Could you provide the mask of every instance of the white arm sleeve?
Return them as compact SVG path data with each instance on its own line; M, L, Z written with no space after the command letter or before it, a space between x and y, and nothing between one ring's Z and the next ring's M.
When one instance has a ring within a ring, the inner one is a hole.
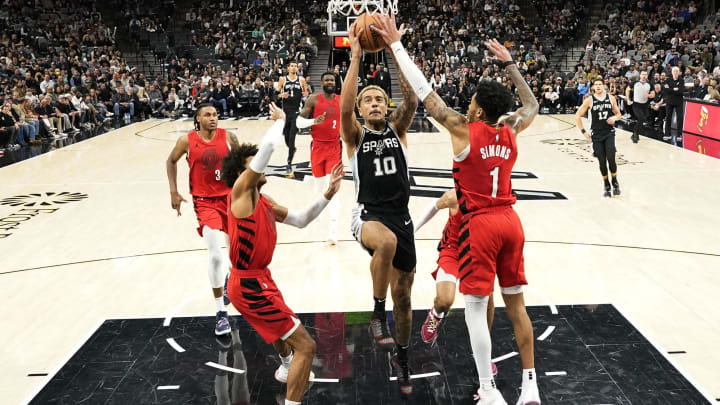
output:
M422 216L415 221L413 221L415 225L414 226L414 232L416 232L425 224L434 217L438 210L436 206L437 200L434 200L431 205L427 207Z
M299 228L303 228L319 216L319 215L328 204L330 201L323 196L309 207L302 211L298 212L290 212L288 209L288 214L282 223Z
M433 91L420 69L413 63L400 41L396 41L390 45L398 65L408 82L415 92L420 101L422 101Z
M276 146L284 140L283 135L283 130L285 122L284 120L277 120L270 128L262 140L257 154L253 158L248 167L255 172L260 174L264 173L265 169Z
M298 116L296 120L296 125L298 129L306 128L311 126L314 125L314 119L302 118L304 117Z

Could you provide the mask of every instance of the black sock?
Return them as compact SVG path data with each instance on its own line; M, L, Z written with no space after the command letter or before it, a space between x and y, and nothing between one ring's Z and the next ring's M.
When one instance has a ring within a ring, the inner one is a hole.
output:
M386 315L385 306L386 298L380 298L374 297L374 305L373 318L376 319L386 320Z
M608 178L604 178L604 184L606 189L609 189L610 187L610 182Z
M408 346L404 346L397 344L396 346L398 359L400 363L407 363L408 361L408 354L409 344Z

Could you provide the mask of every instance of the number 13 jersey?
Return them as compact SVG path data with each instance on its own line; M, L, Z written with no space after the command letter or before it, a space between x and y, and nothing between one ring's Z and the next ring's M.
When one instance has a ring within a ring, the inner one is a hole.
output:
M517 144L511 129L505 125L501 125L497 128L481 122L474 122L469 124L469 138L470 144L459 154L454 157L453 168L453 177L460 211L464 214L470 214L491 207L513 205L516 201L516 197L512 192L511 179L512 169L517 159Z
M410 193L409 173L406 150L392 124L388 123L383 131L375 131L363 126L358 146L350 160L354 180L357 203L365 205L365 209L372 210L403 212L407 212Z

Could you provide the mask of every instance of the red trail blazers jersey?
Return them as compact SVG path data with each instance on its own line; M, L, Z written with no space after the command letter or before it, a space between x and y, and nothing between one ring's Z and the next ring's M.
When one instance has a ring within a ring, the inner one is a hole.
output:
M339 96L334 94L332 100L327 100L322 92L317 97L317 102L313 111L313 118L316 118L326 112L324 121L311 127L311 134L313 142L324 142L339 143L340 139L339 128L340 128L339 101Z
M266 269L272 260L277 238L276 226L274 213L268 200L261 194L254 212L251 216L241 219L236 218L231 211L231 195L228 195L228 222L230 246L230 257L233 268L239 270L255 270Z
M511 129L503 124L496 128L481 122L474 122L469 124L469 131L470 143L469 147L456 157L453 164L453 174L459 207L462 214L468 214L491 207L511 205L516 202L516 196L512 194L511 179L512 169L517 158L517 144Z
M198 135L196 130L191 131L188 135L188 142L189 144L187 158L188 164L190 168L189 176L190 192L194 197L213 197L224 196L228 194L230 190L225 184L221 176L222 170L222 159L228 154L230 147L227 139L227 135L224 129L217 128L215 135L210 142L206 142Z

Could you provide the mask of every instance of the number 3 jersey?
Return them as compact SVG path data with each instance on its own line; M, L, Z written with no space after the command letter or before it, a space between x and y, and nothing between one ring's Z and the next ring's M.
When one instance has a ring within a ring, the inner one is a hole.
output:
M363 126L359 142L350 162L354 177L356 200L368 210L392 212L407 212L410 193L409 172L407 162L406 150L394 128L391 124L387 122L385 130L375 131Z
M187 161L190 169L189 176L190 193L196 197L213 197L224 196L228 194L230 190L225 184L221 176L222 170L222 160L228 153L230 149L225 129L217 128L215 135L212 140L208 142L203 140L198 134L196 130L191 131L188 135L188 146Z
M517 159L517 146L514 134L510 128L504 125L497 127L490 126L482 122L474 122L469 124L469 136L470 144L459 154L454 157L453 168L453 174L459 207L460 211L464 214L470 214L491 207L513 205L516 201L516 197L512 192L511 179L512 169Z

